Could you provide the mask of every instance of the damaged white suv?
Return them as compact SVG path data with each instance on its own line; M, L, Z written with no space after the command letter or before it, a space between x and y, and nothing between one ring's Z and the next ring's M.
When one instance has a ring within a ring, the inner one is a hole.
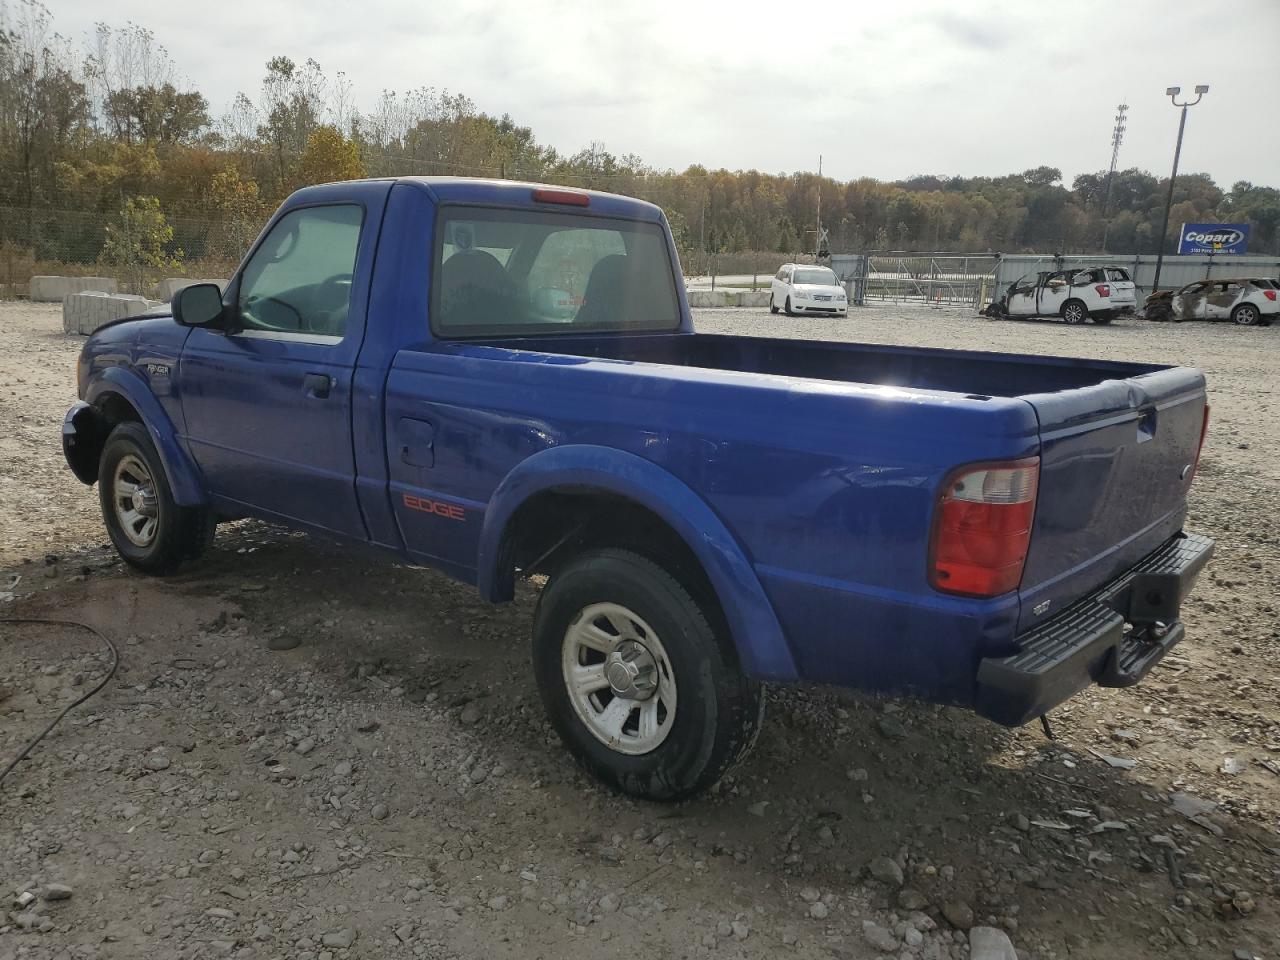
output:
M1197 281L1174 291L1160 291L1149 296L1146 301L1144 315L1150 321L1179 322L1189 320L1228 320L1242 326L1269 326L1280 313L1280 282L1267 278L1230 278Z

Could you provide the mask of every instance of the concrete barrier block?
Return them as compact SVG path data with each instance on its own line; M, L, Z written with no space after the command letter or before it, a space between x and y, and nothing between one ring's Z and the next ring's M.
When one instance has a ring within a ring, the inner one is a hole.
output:
M35 302L62 302L68 295L89 291L99 291L114 295L118 290L118 284L115 279L104 277L84 277L32 276L29 285L29 298Z
M755 291L743 291L741 302L741 306L746 307L761 307L768 306L770 294L770 290L757 290Z
M149 312L159 304L139 296L125 295L113 295L95 290L70 294L63 300L63 332L88 335L107 323Z
M156 293L157 297L161 302L169 303L178 292L188 286L200 283L215 283L221 290L225 291L227 284L227 280L213 279L166 278L157 284Z

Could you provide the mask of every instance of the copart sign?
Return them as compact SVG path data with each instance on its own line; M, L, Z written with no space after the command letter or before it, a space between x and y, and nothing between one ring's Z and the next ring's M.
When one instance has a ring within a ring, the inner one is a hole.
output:
M1182 224L1178 250L1178 254L1242 254L1246 252L1249 230L1249 224Z

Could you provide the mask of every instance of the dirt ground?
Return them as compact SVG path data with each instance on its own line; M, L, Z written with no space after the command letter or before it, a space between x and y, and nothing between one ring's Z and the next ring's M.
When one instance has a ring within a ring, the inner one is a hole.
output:
M1277 432L1280 330L1120 321L1109 327L987 321L962 311L886 305L855 311L847 321L773 317L763 310L702 311L699 329L1197 364L1208 376L1214 417L1193 497L1191 527L1218 537L1218 554L1184 610L1189 638L1137 689L1085 692L1053 715L1054 742L1033 726L1010 732L960 711L809 687L771 689L764 732L752 757L713 794L679 807L649 805L614 796L579 773L544 721L526 650L534 587L508 606L490 607L447 578L248 521L224 526L206 559L167 581L127 573L105 546L95 490L76 483L61 461L58 425L73 396L78 339L61 335L57 308L6 303L0 315L0 617L62 617L96 625L119 645L120 669L101 694L74 710L0 786L0 958L618 958L967 958L972 924L1005 929L1022 959L1280 956L1280 669ZM97 637L76 628L0 623L0 765L103 673L110 659Z

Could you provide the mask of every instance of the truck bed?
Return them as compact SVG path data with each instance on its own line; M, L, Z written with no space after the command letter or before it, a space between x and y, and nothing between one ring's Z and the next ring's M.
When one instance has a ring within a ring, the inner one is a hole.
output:
M1001 397L1058 392L1092 386L1107 380L1120 380L1152 373L1168 368L1153 364L839 342L792 340L715 334L611 336L552 336L489 341L491 346L572 356L674 365L709 369Z
M937 393L958 395L967 400L1022 400L1035 411L1041 464L1038 505L1020 593L1019 630L1031 629L1039 618L1106 581L1151 552L1180 529L1185 513L1185 497L1204 422L1204 380L1198 370L1153 364L896 346L714 335L548 337L492 341L488 345L514 351L735 372L898 388L945 408L953 402ZM850 418L845 450L852 455L867 441L865 419Z

